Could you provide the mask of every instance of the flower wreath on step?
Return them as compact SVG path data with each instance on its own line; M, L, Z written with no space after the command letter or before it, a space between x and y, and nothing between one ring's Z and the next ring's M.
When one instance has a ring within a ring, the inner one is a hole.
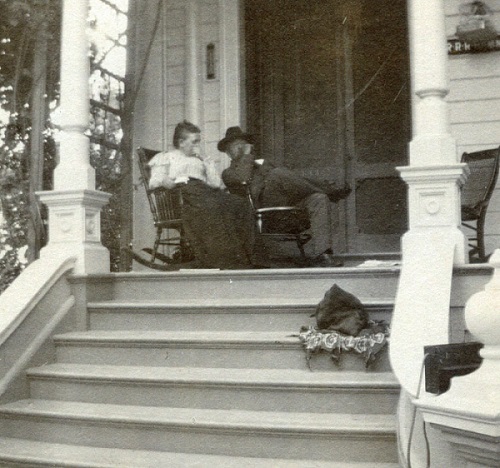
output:
M369 320L369 315L364 305L357 297L341 288L337 284L333 284L326 293L317 306L315 312L312 316L316 317L316 327L301 327L299 338L305 347L307 363L309 367L312 354L322 351L328 351L335 362L339 364L341 353L345 351L354 351L365 356L365 368L374 362L378 354L387 343L389 328L385 322Z
M311 359L312 355L322 352L326 352L330 353L332 359L336 364L340 364L340 357L343 352L352 351L361 354L364 358L366 368L375 362L380 352L388 343L389 331L389 326L383 321L369 321L368 327L362 330L357 336L347 335L341 333L333 330L322 330L312 326L303 326L298 336L305 349L307 366L311 369Z

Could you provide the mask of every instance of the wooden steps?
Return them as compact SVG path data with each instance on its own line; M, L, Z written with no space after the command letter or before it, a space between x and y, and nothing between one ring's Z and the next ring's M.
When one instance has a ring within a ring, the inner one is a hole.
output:
M272 458L313 459L358 462L368 462L376 458L378 462L396 462L395 437L395 416L384 414L363 415L312 413L280 412L161 407L86 403L37 399L20 401L0 407L3 423L0 429L1 436L39 440L58 443L127 449L176 451L205 454ZM358 450L361 442L364 450Z
M212 304L229 301L251 303L255 300L258 305L275 305L283 301L287 304L294 303L317 304L329 288L335 283L365 301L386 299L390 301L394 300L398 283L400 267L384 267L374 268L348 267L342 268L265 269L261 270L189 270L165 273L120 273L104 275L87 275L73 278L74 285L84 284L87 292L87 302L91 303L111 300L121 302L191 302L194 307L207 303Z
M232 468L236 467L247 468L399 468L397 463L334 463L326 461L313 461L282 459L269 459L250 457L235 457L186 453L104 448L42 442L0 437L0 452L2 456L2 466L7 466L11 468L43 467L100 468L158 468L162 467L177 468L202 468L210 466L221 468Z
M150 330L152 320L155 325L155 330L197 331L277 331L290 330L295 332L305 325L314 325L313 315L318 302L317 298L307 302L303 299L293 301L288 298L277 297L264 300L255 291L255 297L236 300L216 300L148 301L121 301L89 302L87 306L90 328L94 330L116 330L118 325L120 330ZM390 322L390 316L393 306L393 299L377 300L363 298L363 302L372 319L384 319Z
M211 409L238 409L254 411L293 411L325 413L348 412L352 414L375 414L379 413L394 414L399 393L399 386L390 373L368 373L352 372L338 373L333 380L330 372L314 372L286 369L171 368L66 364L53 364L29 371L32 398L49 398L55 400L154 406L191 407Z
M259 368L308 369L305 353L298 337L298 331L278 332L203 332L125 331L99 331L79 332L56 336L58 362L70 362L84 364L136 365L171 367L184 367ZM311 361L311 369L335 372L342 370L356 370L360 372L365 370L364 362L357 354L345 353L342 357L339 365L333 365L331 357L325 353L313 357ZM387 353L382 353L378 360L370 367L371 371L389 371L390 367Z
M254 272L182 272L177 274L109 275L73 278L75 292L85 290L87 329L54 336L56 362L28 370L29 398L0 406L0 466L142 467L291 467L374 468L397 467L395 416L400 389L390 370L387 349L367 371L361 356L345 352L338 367L327 354L314 356L309 370L298 334L300 327L315 324L311 315L325 291L335 282L364 300L371 318L390 321L397 270L389 269L359 272L348 268L308 271L266 272L262 277Z

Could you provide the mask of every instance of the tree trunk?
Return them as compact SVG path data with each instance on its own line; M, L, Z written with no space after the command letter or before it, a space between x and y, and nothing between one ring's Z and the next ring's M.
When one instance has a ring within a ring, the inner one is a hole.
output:
M36 191L43 191L44 134L46 115L46 103L47 55L48 48L47 37L47 23L43 20L39 26L35 42L33 66L33 84L31 106L30 164L30 221L28 229L28 247L27 256L30 263L38 258L44 234L44 229L40 212L40 205L35 195Z

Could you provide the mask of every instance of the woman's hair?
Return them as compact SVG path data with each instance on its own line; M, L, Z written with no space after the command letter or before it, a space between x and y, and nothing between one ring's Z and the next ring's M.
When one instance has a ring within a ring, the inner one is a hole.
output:
M174 131L173 138L173 145L178 150L180 141L186 138L189 134L196 133L201 133L200 128L188 121L185 120L177 124Z

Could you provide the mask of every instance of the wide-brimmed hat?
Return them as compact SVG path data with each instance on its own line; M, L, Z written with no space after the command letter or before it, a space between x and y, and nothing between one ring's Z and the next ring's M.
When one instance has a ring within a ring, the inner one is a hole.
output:
M234 127L230 127L227 129L225 137L221 140L219 142L217 146L218 150L224 153L228 144L235 140L240 139L252 144L253 144L254 140L253 135L243 132L239 125Z

